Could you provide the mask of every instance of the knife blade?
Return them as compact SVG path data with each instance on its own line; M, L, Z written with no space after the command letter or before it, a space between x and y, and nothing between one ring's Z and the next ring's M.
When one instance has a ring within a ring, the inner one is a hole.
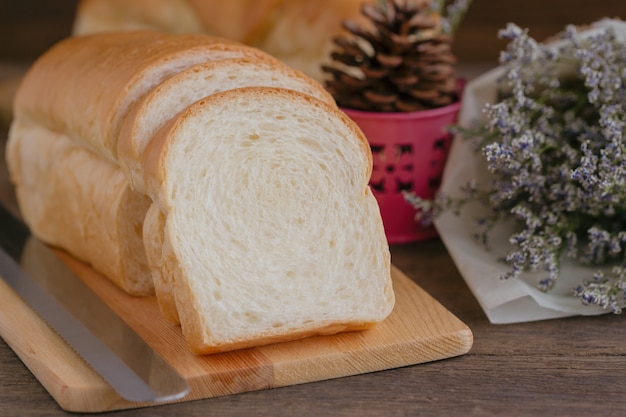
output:
M32 235L27 227L0 205L0 276L20 297L32 309L97 373L123 398L135 402L156 402L173 401L183 397L190 391L187 382L102 300L56 255L52 249Z

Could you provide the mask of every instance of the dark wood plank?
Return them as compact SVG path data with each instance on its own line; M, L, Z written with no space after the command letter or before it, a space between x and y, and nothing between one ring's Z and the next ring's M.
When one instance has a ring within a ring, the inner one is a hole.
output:
M528 28L531 36L538 40L543 40L552 36L565 28L567 24L584 25L606 17L626 19L626 2L611 0L580 1L564 0L473 0L471 7L457 33L457 38L455 42L455 51L459 59L464 62L481 61L497 62L500 50L507 44L497 38L498 31L505 27L507 23L512 22L523 28Z

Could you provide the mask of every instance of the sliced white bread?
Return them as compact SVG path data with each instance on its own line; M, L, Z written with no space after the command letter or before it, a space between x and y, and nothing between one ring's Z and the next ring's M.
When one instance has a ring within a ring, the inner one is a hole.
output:
M117 167L76 144L65 135L52 132L44 127L13 123L7 150L7 159L11 176L16 188L16 194L23 217L35 235L47 243L61 248L88 263L130 294L145 295L153 293L153 285L142 241L142 230L143 216L150 203L149 197L132 190L121 172Z
M159 304L167 320L180 323L193 351L200 353L217 352L322 334L366 328L386 318L395 301L390 278L390 256L376 201L367 185L371 171L371 152L361 132L318 87L279 66L269 72L265 55L247 55L238 65L247 72L230 82L218 76L204 86L206 97L194 102L187 87L176 90L177 81L185 84L186 77L176 75L197 64L190 51L196 50L207 62L240 57L241 46L210 39L184 41L171 35L138 33L101 35L78 41L69 40L45 55L31 70L17 93L16 116L9 136L9 163L23 213L35 233L88 262L131 293L149 293L155 287ZM125 149L119 138L123 128L132 134L139 125L143 140L128 158L143 177L140 193L133 191L117 157ZM122 44L129 35L134 46L104 53L106 64L82 62L98 56L86 54L74 62L70 52L80 55L86 47L113 48L111 37ZM133 57L136 73L113 58L123 61L128 53L140 55L145 42L154 54L143 58ZM169 102L174 108L159 114L159 95L171 91ZM133 265L146 272L146 259L134 259L132 253L146 257L153 275L134 273ZM73 75L80 87L70 85ZM274 70L287 78L275 78ZM83 71L87 80L75 76ZM140 277L140 282L124 282ZM111 80L111 88L102 87Z
M180 272L173 280L174 295L183 331L194 352L209 353L293 339L311 335L366 328L384 319L393 310L394 298L390 276L390 257L377 203L368 186L371 169L371 153L362 132L338 109L312 97L286 89L251 87L217 93L193 104L173 119L159 131L145 153L144 168L146 189L163 212L165 223L163 238L169 245Z
M296 90L320 99L331 105L335 105L334 99L322 86L300 72L289 68L272 58L257 57L243 58L217 59L188 68L162 82L135 104L125 119L118 141L118 162L136 190L144 191L141 161L144 150L152 137L166 122L195 101L215 93L236 88L252 86L269 86L286 88Z

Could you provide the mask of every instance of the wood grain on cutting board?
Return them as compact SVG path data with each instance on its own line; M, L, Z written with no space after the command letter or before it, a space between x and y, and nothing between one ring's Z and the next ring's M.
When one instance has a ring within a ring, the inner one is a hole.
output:
M343 333L337 335L312 337L296 341L212 355L198 356L191 353L179 328L162 319L155 297L132 297L120 290L86 265L59 251L59 256L114 310L150 345L188 381L192 391L180 401L187 401L323 380L378 371L453 357L469 352L474 339L469 328L396 268L391 269L397 301L393 312L384 322L367 331ZM0 334L64 410L79 412L97 412L158 405L154 403L132 403L121 398L31 310L21 300L4 282L0 280Z

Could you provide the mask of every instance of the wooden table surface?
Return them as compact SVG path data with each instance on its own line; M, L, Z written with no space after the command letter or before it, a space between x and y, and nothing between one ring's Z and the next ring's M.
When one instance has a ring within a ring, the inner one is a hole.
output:
M429 241L392 247L392 259L397 266L471 328L474 335L474 346L468 354L451 359L376 373L192 402L131 410L108 414L130 417L179 415L184 416L382 416L445 415L464 416L524 415L541 416L626 416L626 317L609 314L595 317L579 317L513 325L494 325L489 323L439 239ZM0 416L8 417L55 416L65 414L8 346L0 338ZM13 191L8 183L4 155L7 127L3 126L0 135L0 198L4 203L13 202Z

